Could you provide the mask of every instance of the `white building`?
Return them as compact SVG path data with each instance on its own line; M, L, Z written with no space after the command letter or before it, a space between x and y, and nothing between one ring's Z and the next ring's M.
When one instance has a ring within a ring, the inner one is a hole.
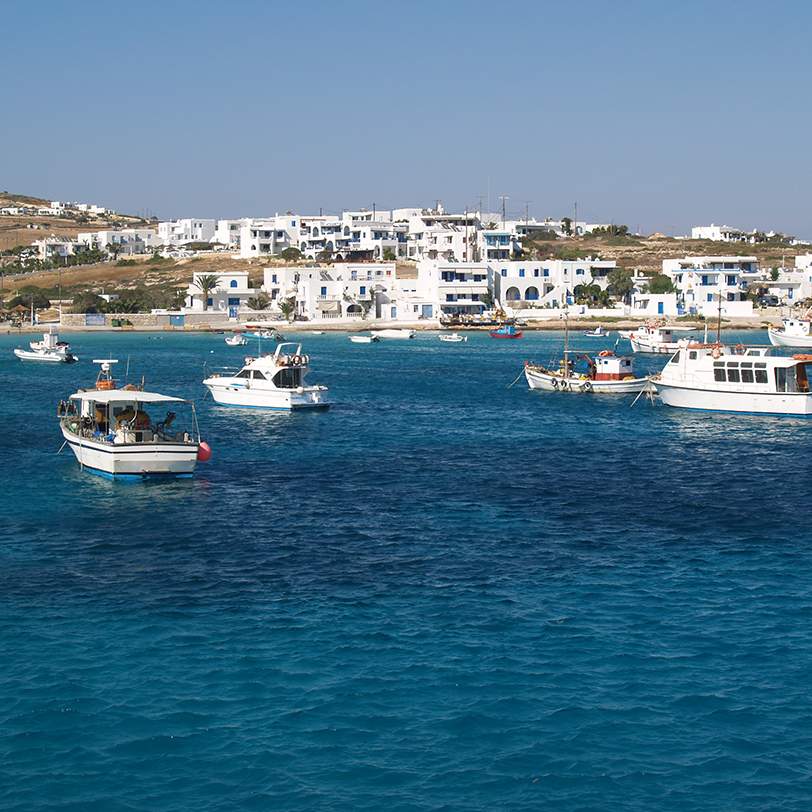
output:
M162 222L158 223L158 236L162 245L174 246L198 242L210 242L216 228L216 223L215 219L188 218Z
M240 309L248 307L248 299L256 295L258 291L250 286L249 275L248 271L230 271L226 273L219 274L218 284L207 296L205 309L217 312L228 312L229 318L237 318ZM186 292L186 309L195 312L202 312L204 308L204 295L199 283L200 276L209 275L204 272L196 272Z
M287 248L299 248L299 238L300 218L292 213L268 218L246 218L240 222L239 245L241 258L250 258L277 255Z
M394 262L376 263L340 263L328 266L302 267L269 267L265 269L262 289L277 305L280 301L291 297L295 297L295 313L300 317L311 320L361 318L398 318L397 311L391 309L396 303L398 290L396 284L396 267Z
M244 218L242 219L223 219L217 220L214 234L209 242L223 245L231 249L239 249L240 245L242 225L248 220Z
M88 232L80 232L77 236L77 241L90 249L104 250L110 247L116 247L120 253L131 254L138 254L153 251L159 246L161 242L155 229L143 228L127 228L123 229L113 229Z
M757 258L753 256L694 256L675 259L662 260L663 273L671 279L677 291L680 305L685 313L712 316L717 314L721 297L723 315L734 316L752 316L752 302L747 298L748 285L761 279Z
M427 259L451 262L469 262L478 260L478 244L477 236L481 228L479 216L474 212L455 214L445 213L441 208L437 210L405 209L394 210L392 213L393 221L407 224L407 244L406 257L416 261Z
M408 224L400 222L393 223L389 212L372 212L364 210L357 212L344 211L340 217L319 215L303 217L299 237L299 247L305 257L313 259L323 252L327 252L338 261L383 261L406 258L407 254L407 242Z
M418 282L414 294L424 298L426 303L434 304L433 312L429 315L427 307L423 313L424 317L438 317L442 315L479 315L488 307L491 299L491 286L489 280L489 270L486 263L472 263L448 262L426 259L418 263Z
M51 235L51 236L32 242L32 248L36 249L37 259L44 260L62 258L72 255L76 252L77 246L77 242L70 238Z
M492 261L487 263L491 271L493 297L502 305L514 308L535 307L561 307L574 301L576 287L583 285L597 285L603 289L608 288L608 274L617 267L614 261L587 258L580 260L540 260Z
M520 251L521 245L518 237L513 229L506 226L504 228L484 229L478 233L479 255L483 261L488 262L494 260L510 260Z

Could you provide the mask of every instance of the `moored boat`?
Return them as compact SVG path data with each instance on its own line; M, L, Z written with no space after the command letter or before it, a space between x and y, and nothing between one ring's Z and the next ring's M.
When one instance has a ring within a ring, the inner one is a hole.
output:
M489 331L490 338L501 339L519 339L523 337L523 332L515 327L515 325L509 324L504 324L494 330Z
M673 407L700 410L803 416L812 415L812 395L809 384L812 355L799 353L791 357L773 355L771 347L745 347L741 345L732 348L717 342L712 344L688 343L675 352L661 372L651 378L662 403Z
M225 338L225 343L229 346L244 346L248 344L246 337L242 334L238 333L231 336Z
M769 340L773 346L780 346L798 348L812 348L812 323L806 313L804 318L782 318L782 328L769 327L768 332Z
M658 354L673 354L679 347L681 341L690 340L691 336L679 336L680 333L690 332L695 328L679 326L657 324L650 322L631 332L628 336L632 349L635 353Z
M207 444L201 441L193 403L184 399L148 391L132 386L118 388L110 372L114 359L95 360L101 367L95 386L88 389L81 389L59 403L57 412L64 441L70 447L82 469L112 478L139 479L150 477L191 477L198 462L209 459L211 452ZM190 409L189 423L184 429L176 423L178 408L183 406ZM154 421L150 411L165 409L167 414L160 420Z
M299 409L325 408L330 405L325 398L327 386L305 386L304 379L309 370L310 357L302 353L302 344L282 343L276 346L275 352L257 357L246 357L244 366L235 374L214 374L203 381L217 404L289 411Z
M593 330L589 331L586 331L582 334L586 337L605 338L610 334L600 325Z
M585 372L578 372L573 362L567 357L561 360L557 369L549 369L543 366L526 362L524 372L529 388L537 390L605 394L616 394L639 393L649 387L649 379L645 377L635 377L633 370L633 358L626 356L619 356L609 350L603 350L594 358L586 354L581 354L576 357L585 360L587 368Z
M378 342L380 340L377 336L373 335L351 335L348 337L351 342L359 344L369 344Z
M468 339L467 336L462 336L455 332L448 334L441 334L437 337L441 342L450 343L460 343L467 342Z
M384 329L370 331L373 336L386 339L412 339L415 335L415 331L409 329L393 328L386 328Z
M29 342L29 350L18 348L14 350L14 354L21 360L36 361L56 363L70 363L80 360L70 350L70 343L59 340L58 334L52 330L43 334L42 340Z

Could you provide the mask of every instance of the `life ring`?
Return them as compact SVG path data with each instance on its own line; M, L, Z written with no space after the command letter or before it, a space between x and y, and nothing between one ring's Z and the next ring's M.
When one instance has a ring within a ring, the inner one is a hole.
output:
M599 353L599 357L609 357L613 355L613 352L609 350L604 350L600 352Z
M293 366L294 365L301 365L302 361L302 357L299 355L294 355L292 359Z

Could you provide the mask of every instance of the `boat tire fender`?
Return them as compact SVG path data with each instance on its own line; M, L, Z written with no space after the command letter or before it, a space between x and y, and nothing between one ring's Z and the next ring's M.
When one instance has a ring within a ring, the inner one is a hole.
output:
M590 381L586 381L583 385L582 387L582 391L587 392L591 392L593 391L593 387L591 382Z
M560 387L562 391L569 391L570 389L570 385L569 381L565 379L560 382Z

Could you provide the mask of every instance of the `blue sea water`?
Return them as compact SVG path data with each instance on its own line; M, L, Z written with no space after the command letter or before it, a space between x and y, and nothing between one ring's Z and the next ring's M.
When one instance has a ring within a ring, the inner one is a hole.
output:
M283 414L216 407L200 385L204 368L241 357L217 335L82 334L72 337L79 365L25 365L10 354L21 338L0 336L0 807L4 810L494 810L809 810L812 806L812 542L808 519L810 433L800 420L686 412L631 399L530 393L522 381L508 389L525 359L550 360L561 334L533 334L513 343L474 335L466 345L443 345L432 335L363 347L336 335L304 337L313 365L312 381L329 385L336 405L326 413ZM202 432L215 453L191 481L126 484L89 476L61 446L54 404L95 377L91 357L131 358L131 378L146 374L148 387L197 399Z

